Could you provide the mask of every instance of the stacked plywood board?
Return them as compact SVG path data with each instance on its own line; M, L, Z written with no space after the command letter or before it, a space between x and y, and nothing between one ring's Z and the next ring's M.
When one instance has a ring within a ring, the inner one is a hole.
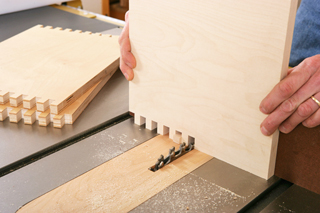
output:
M260 131L260 124L265 117L259 110L260 102L280 79L285 76L288 64L297 0L229 0L225 1L215 0L192 1L148 0L150 1L136 0L130 2L130 35L132 50L137 60L134 79L130 84L130 111L135 113L135 122L140 125L146 122L146 127L152 129L157 127L160 134L169 133L170 137L181 136L184 141L195 140L195 147L199 150L266 179L273 175L277 148L278 132L270 137L263 136Z
M15 36L1 43L0 44L0 71L1 75L0 82L0 121L9 117L11 122L19 122L23 117L26 124L31 124L37 119L39 119L39 124L47 126L52 120L56 127L61 127L66 123L72 124L75 120L113 74L118 67L119 59L119 49L116 37L108 35L96 34L89 32L73 31L70 29L63 30L60 28L45 27L38 25Z

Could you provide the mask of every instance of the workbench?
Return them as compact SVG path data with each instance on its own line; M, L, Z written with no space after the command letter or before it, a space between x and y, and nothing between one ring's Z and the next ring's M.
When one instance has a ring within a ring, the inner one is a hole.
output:
M21 122L17 124L10 123L8 119L0 123L0 212L7 213L14 212L27 203L63 184L77 177L156 136L156 130L150 131L141 126L135 125L128 111L128 84L119 69L73 125L67 125L60 129L55 129L51 124L46 127L41 127L37 124L25 125ZM260 212L319 212L320 195L307 190L274 176L266 180L244 171L217 159L214 158L135 208L131 212ZM39 24L85 31L108 33L118 35L121 31L121 24L117 24L106 17L105 21L82 16L62 10L56 7L47 6L39 8L3 15L0 16L0 42L35 25Z

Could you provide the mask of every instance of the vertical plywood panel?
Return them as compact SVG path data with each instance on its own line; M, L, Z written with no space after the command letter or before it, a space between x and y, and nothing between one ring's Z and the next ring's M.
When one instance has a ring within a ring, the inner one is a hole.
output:
M270 137L262 136L259 126L265 116L259 110L260 102L271 89L286 73L289 57L297 0L264 0L260 1L248 0L230 0L226 1L210 0L199 1L165 0L161 1L151 0L147 1L137 0L130 2L130 35L132 50L137 60L134 79L130 84L130 111L151 121L169 127L171 135L176 131L183 133L181 137L191 137L195 139L197 149L259 176L264 178L268 178L273 175L277 145L278 133ZM186 142L188 138L181 138Z

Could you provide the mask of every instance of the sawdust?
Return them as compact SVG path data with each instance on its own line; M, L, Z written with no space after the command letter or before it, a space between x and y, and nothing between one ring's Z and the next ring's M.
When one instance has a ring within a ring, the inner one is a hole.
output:
M283 212L286 212L295 213L296 211L289 209L283 205L279 205L281 204L277 205L283 210L285 211ZM284 203L284 202L283 201L283 203ZM280 211L281 211L281 210L280 209Z
M141 143L141 141L135 138L129 138L128 135L123 133L121 134L108 130L109 131L104 131L99 134L94 136L96 141L99 142L95 144L96 148L96 153L93 157L98 159L102 162L105 162L114 158L120 155L130 149ZM95 182L93 186L90 186L90 195L84 200L89 208L91 212L110 212L110 209L108 209L108 203L112 203L116 202L113 196L108 192L111 188L115 189L123 186L116 183L116 181L111 181L107 182L99 181L100 182ZM137 198L130 197L130 193L124 190L121 194L126 197L129 203L130 202ZM112 212L118 212L115 208ZM95 191L91 190L95 189Z
M194 212L235 212L240 209L239 204L246 202L246 197L237 194L229 190L208 181L191 173L190 174L181 179L131 211L132 212Z
M136 139L135 138L131 139L127 135L123 133L121 134L115 133L111 131L103 131L97 136L95 136L95 140L100 142L96 144L97 149L95 157L94 155L93 157L103 161L107 161L119 155L132 148L140 143L140 141Z

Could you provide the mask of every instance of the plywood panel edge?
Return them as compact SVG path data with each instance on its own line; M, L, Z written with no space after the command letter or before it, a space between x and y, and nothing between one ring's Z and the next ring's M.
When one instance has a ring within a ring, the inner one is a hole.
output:
M282 69L281 72L280 80L284 78L287 74L289 63L290 53L293 35L295 21L296 13L298 5L298 0L288 0L290 4L290 5L288 13L288 21L286 37L284 50L283 55ZM268 179L274 175L275 171L276 162L277 150L279 138L279 130L275 130L277 131L272 135L271 148L268 173L265 179Z
M298 0L288 0L290 3L290 5L288 13L288 22L287 29L286 40L283 55L282 71L281 74L280 79L283 79L287 74L288 69L289 65L290 53L292 42L294 28L296 13L298 5Z

